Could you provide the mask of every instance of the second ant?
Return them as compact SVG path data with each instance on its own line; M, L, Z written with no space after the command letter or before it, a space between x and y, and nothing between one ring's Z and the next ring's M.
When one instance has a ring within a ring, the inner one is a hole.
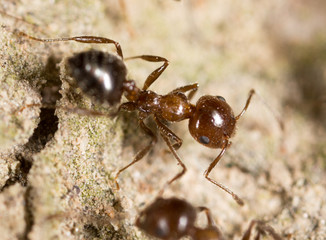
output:
M194 240L226 240L219 228L214 222L211 212L208 208L203 206L195 207L187 201L175 197L167 198L158 197L154 202L147 206L140 213L136 221L135 225L149 235L158 239L169 240L174 240L179 239L185 236L189 236ZM267 233L275 240L282 240L281 236L275 232L273 228L262 221L256 220L252 220L248 228L243 235L241 239L244 240L249 240L255 224L256 226L256 233L253 239L258 240ZM203 212L206 214L207 222L207 226L203 228L197 227L195 223L197 218L198 212Z
M41 39L19 32L19 35L33 40L42 42L75 41L83 43L110 44L115 44L118 55L96 50L90 50L78 53L66 60L71 75L84 93L96 101L113 105L120 103L123 93L127 100L119 106L119 110L132 111L138 111L138 119L139 125L150 138L149 144L136 154L133 161L118 171L115 177L115 185L119 188L117 181L119 174L143 158L157 142L157 137L153 132L144 122L147 117L152 116L159 130L160 134L182 169L177 175L167 182L166 187L186 173L186 167L177 153L182 144L182 139L166 126L163 122L178 122L189 118L189 132L196 141L209 148L222 149L204 173L205 178L231 195L239 205L244 205L243 200L226 187L209 177L210 173L223 156L231 143L230 138L234 135L237 121L241 118L249 106L254 90L250 90L244 108L238 115L234 115L233 111L223 97L207 95L200 97L196 104L189 103L199 86L195 83L177 88L165 95L160 95L148 89L159 77L169 64L167 58L150 55L142 55L124 58L121 48L119 43L111 39L92 36L81 36L52 39ZM162 62L162 65L149 74L142 88L137 87L135 81L127 78L127 69L123 60L140 59L151 62ZM70 111L90 115L108 115L86 109L66 109Z

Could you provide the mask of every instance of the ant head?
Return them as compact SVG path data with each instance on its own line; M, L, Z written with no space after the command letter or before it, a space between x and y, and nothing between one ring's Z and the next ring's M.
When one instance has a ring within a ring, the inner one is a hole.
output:
M91 50L79 53L69 58L67 62L71 75L84 93L92 97L99 102L105 102L111 105L113 105L120 102L123 90L123 84L126 79L127 70L122 60L114 55L96 50Z
M196 217L196 209L191 205L185 201L177 198L169 198L167 199L159 198L141 212L136 222L136 226L138 227L148 234L161 239L178 239L188 234L191 228L193 228Z
M211 96L207 95L200 98L197 102L195 110L193 114L189 120L189 130L194 139L195 139L200 143L208 147L213 148L221 148L225 145L227 140L231 137L235 130L236 120L233 112L230 106L226 102L224 98L220 96Z

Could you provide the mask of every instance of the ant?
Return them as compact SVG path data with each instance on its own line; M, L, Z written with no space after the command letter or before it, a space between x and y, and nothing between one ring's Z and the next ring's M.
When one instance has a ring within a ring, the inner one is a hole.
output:
M122 110L129 111L138 111L138 117L139 125L143 130L151 139L147 146L137 153L132 162L119 170L115 177L115 182L117 189L119 189L118 178L123 171L143 158L157 142L157 137L153 132L144 122L147 117L152 116L159 130L160 134L177 161L182 168L180 172L167 182L166 187L186 173L186 168L176 151L182 146L182 140L162 122L178 122L184 120L189 119L189 132L195 140L207 147L212 148L221 149L220 153L210 165L204 173L205 178L225 191L230 194L239 205L244 205L243 200L226 187L210 178L209 174L223 156L226 150L231 144L230 138L234 135L237 122L246 111L255 92L252 88L249 93L246 103L243 109L239 114L235 116L232 110L223 97L207 95L200 97L195 106L189 102L198 89L198 84L196 83L177 88L165 95L160 95L148 89L159 77L169 64L169 62L166 58L152 55L142 55L125 58L124 59L120 44L116 41L104 37L86 36L81 36L51 39L43 39L30 36L20 31L18 34L33 40L42 42L75 41L85 43L108 44L114 44L117 52L118 56L105 52L94 50L90 50L78 53L67 59L67 64L71 75L84 93L99 102L114 105L120 103L123 93L128 101L119 106L118 111ZM162 65L149 74L142 88L137 87L135 81L131 79L127 79L127 69L123 60L131 60L133 59L140 59L151 62L163 62ZM98 116L99 115L109 115L86 109L68 109L69 111L78 113Z
M185 236L189 236L195 240L223 240L225 239L217 226L215 225L209 209L205 207L195 207L186 201L174 197L165 199L160 197L142 211L136 221L135 225L148 234L159 239L170 240L174 240L179 239ZM254 239L259 240L261 235L270 234L274 240L281 240L281 237L275 232L273 228L267 225L262 221L252 220L248 228L242 237L242 240L250 240L251 232L255 224L256 224L257 233ZM197 216L197 212L201 212L205 212L207 219L207 226L204 228L195 227L195 223Z

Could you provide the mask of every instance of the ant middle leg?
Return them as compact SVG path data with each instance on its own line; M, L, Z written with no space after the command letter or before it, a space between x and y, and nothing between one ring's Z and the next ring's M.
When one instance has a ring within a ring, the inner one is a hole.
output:
M147 135L151 137L151 140L148 145L138 152L134 158L132 162L131 162L127 165L119 170L116 175L114 179L115 185L116 185L116 189L119 190L120 188L118 183L117 180L120 174L125 170L143 158L152 148L156 143L157 142L157 138L155 134L153 133L151 129L146 126L143 120L144 119L139 119L140 121L139 123L141 128L142 128ZM126 104L125 107L128 107Z
M124 103L123 103L119 106L118 111L119 113L121 110L130 111L128 112L133 111L137 109L137 104L133 102L126 102Z
M85 36L65 37L61 38L45 39L39 38L31 36L23 32L19 31L17 32L18 36L20 36L25 37L36 41L45 42L51 42L70 41L74 41L84 43L104 44L114 44L116 48L118 54L123 60L123 55L121 47L119 43L119 42L113 40L108 38L92 36Z
M164 62L161 66L154 70L147 78L143 86L142 90L147 90L158 78L167 67L169 65L169 61L166 58L158 56L150 55L141 55L137 56L134 56L123 59L125 60L140 59L151 62Z
M209 175L211 171L216 165L223 156L226 150L229 146L232 143L230 142L226 142L225 146L222 149L220 153L213 162L212 162L204 173L204 175L206 179L220 188L225 191L232 196L235 201L240 205L244 205L244 203L242 199L236 194L229 189L223 185L210 178Z
M175 181L180 178L184 175L187 169L183 162L181 160L179 156L176 151L175 147L170 141L171 136L169 136L169 133L173 132L171 130L167 130L168 128L162 123L161 123L159 119L154 115L154 119L160 131L160 133L163 139L166 143L172 153L180 166L182 167L182 170L170 180L169 180L163 188L159 193L159 196L163 194L165 188L170 185Z
M184 93L189 91L188 96L187 96L189 100L191 100L196 92L197 92L198 88L198 83L193 83L195 84L191 84L180 87L175 89L168 94L171 94L179 92Z

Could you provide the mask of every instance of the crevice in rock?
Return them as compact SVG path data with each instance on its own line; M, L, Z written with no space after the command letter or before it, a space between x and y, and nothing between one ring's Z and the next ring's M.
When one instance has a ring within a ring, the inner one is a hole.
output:
M2 191L5 189L18 182L22 184L22 186L27 186L27 176L32 166L33 160L33 155L41 151L45 147L46 143L50 141L53 137L55 133L58 129L58 118L55 114L55 108L40 108L40 121L38 125L34 130L33 135L29 139L27 143L22 147L22 150L16 153L15 157L20 164L19 168L14 172L11 173L9 178L4 186L1 190ZM61 98L59 91L61 87L61 81L59 77L59 70L56 66L58 60L50 57L45 67L44 73L42 74L46 80L46 86L41 87L42 104L45 104L47 106L55 106L56 101Z
M34 222L33 209L33 202L31 197L31 193L33 190L33 186L29 185L28 180L28 175L33 165L33 156L41 151L53 137L58 128L59 119L55 114L55 108L50 108L42 107L40 110L40 121L27 143L23 146L19 152L16 152L15 157L19 164L16 170L9 175L11 175L0 192L16 183L19 183L26 188L25 199L25 217L26 227L24 233L19 239L24 240L29 240L28 234L31 232ZM56 65L60 61L52 57L50 57L41 75L46 79L45 85L41 87L42 104L46 106L55 106L56 101L62 97L58 90L61 88L61 81L59 75L59 70Z
M32 187L28 186L26 190L24 198L25 198L25 216L24 214L25 224L26 224L24 232L21 238L18 239L20 240L29 240L28 234L30 233L34 224L34 216L32 210L33 208L31 199L31 195Z

